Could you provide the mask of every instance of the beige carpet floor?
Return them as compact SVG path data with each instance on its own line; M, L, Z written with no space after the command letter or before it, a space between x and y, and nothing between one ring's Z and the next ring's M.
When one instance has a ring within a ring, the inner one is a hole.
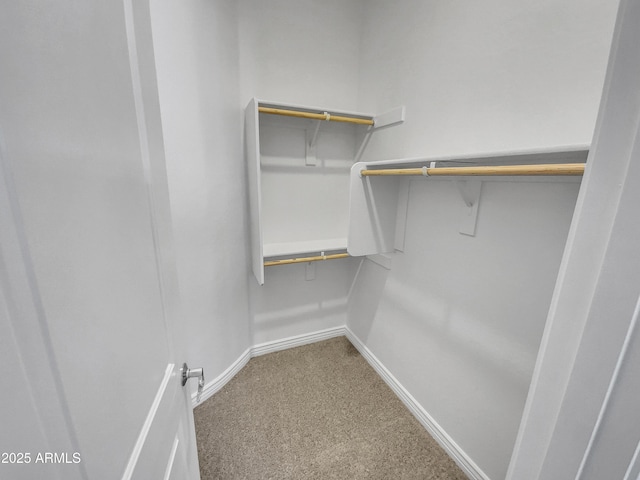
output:
M467 479L465 475L430 436L345 337L340 337L321 342L254 358L220 391L194 410L202 480L307 479L429 479Z

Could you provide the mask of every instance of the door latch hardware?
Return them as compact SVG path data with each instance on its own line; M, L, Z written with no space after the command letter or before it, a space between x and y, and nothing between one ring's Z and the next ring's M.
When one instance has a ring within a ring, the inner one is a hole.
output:
M198 387L196 401L198 404L200 401L204 386L204 375L203 368L197 368L189 369L186 363L183 363L183 366L181 370L182 374L181 384L184 387L188 379L196 377L198 378Z

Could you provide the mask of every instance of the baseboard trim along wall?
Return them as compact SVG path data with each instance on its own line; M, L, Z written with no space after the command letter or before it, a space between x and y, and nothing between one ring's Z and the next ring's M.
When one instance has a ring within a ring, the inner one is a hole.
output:
M484 473L417 401L400 383L348 327L345 327L345 335L378 374L399 398L414 416L465 473L473 480L490 480L488 476Z
M289 337L283 339L262 343L249 348L221 374L209 382L205 383L201 399L201 403L205 401L220 390L229 381L246 365L251 358L266 354L297 347L325 340L332 338L346 335L345 326L339 326L310 333ZM196 393L194 392L191 397L193 406L197 406L196 397Z
M219 391L227 383L247 364L251 357L251 348L249 348L244 352L242 353L240 357L236 360L221 374L210 382L205 383L201 398L202 403ZM196 400L196 393L194 392L191 397L193 407L197 406L198 404Z
M491 480L454 441L387 369L347 326L340 326L306 334L299 335L256 345L248 349L230 366L220 375L211 381L205 384L201 401L205 401L217 392L245 366L251 358L266 354L317 342L340 336L346 336L349 340L422 425L467 475L474 480ZM197 406L195 392L192 396L192 405Z
M345 336L345 326L339 326L318 331L307 334L298 335L279 340L263 343L253 346L251 350L252 351L251 358L266 354L287 349L309 344L341 336Z

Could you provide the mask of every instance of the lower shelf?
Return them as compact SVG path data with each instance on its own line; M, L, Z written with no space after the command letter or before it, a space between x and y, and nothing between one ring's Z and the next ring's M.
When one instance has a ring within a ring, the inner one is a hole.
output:
M347 258L351 255L345 252L335 253L327 255L320 255L300 257L283 259L273 260L268 260L264 262L264 266L271 266L292 264L301 263L305 263L318 261L339 259L343 258Z
M301 254L315 254L326 251L346 250L347 246L347 238L333 238L331 239L325 239L308 241L294 242L272 243L264 244L263 249L263 257L269 257L297 256Z

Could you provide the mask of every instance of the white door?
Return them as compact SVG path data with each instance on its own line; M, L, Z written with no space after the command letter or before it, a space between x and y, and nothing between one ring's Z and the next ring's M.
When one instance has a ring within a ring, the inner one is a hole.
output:
M172 249L170 212L147 1L99 2L67 0L60 2L7 2L0 17L0 360L4 372L0 400L0 478L23 479L199 479L189 385L182 387L180 367L187 359L180 335L178 290Z

